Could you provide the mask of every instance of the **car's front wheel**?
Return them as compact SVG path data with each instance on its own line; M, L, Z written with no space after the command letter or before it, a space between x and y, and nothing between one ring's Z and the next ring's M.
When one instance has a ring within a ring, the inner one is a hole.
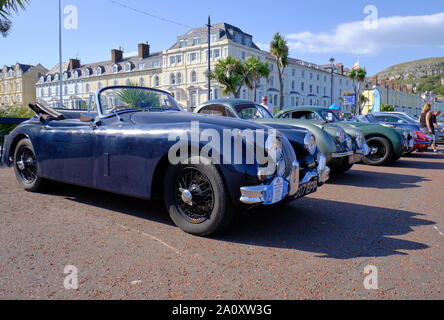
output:
M22 139L17 145L15 149L14 158L14 168L16 177L20 185L27 191L31 192L35 192L40 191L43 185L44 180L38 176L38 164L34 149L30 140L28 139Z
M221 176L216 167L210 164L201 164L197 165L184 165L170 166L166 174L164 182L164 198L166 206L171 218L176 225L184 231L191 234L201 236L209 236L221 231L231 222L233 215L232 203Z
M378 166L383 165L389 164L394 154L392 146L389 140L385 138L381 137L372 137L367 139L367 143L371 150L370 154L363 158L363 162L368 165Z

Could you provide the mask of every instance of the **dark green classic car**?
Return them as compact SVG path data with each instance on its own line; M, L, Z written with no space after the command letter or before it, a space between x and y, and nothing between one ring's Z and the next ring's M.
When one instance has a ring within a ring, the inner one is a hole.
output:
M361 161L363 155L367 154L371 151L366 145L364 137L360 135L356 127L354 134L359 138L353 138L340 126L336 126L332 124L325 126L320 125L306 121L296 124L292 119L276 119L262 106L248 100L230 99L220 99L206 102L195 109L194 112L218 116L222 116L242 119L252 121L271 126L283 125L303 128L309 130L315 138L319 150L325 155L328 165L333 172L344 172L348 170L356 163Z
M287 119L293 121L295 125L301 126L302 123L310 122L319 126L323 126L327 128L331 126L337 127L338 126L342 127L351 137L356 138L356 129L359 128L360 130L358 134L362 134L366 140L371 152L362 159L364 163L370 165L385 165L397 160L408 150L413 143L413 138L408 131L375 124L347 121L340 120L334 112L327 108L311 106L303 106L299 107L295 107L283 110L275 116L279 119Z

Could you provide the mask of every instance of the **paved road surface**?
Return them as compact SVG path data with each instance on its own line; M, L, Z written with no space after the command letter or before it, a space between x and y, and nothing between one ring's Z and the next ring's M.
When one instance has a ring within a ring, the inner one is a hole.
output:
M291 205L257 210L237 219L234 226L224 234L212 239L198 238L185 234L173 226L160 204L58 184L44 194L29 194L18 188L12 169L0 169L0 298L65 299L327 299L443 299L444 265L443 235L444 229L444 155L427 154L403 159L390 167L370 167L358 165L347 175L335 178L318 192ZM68 265L76 266L79 278L79 290L66 290L64 268ZM364 289L365 269L369 264L378 268L378 290Z

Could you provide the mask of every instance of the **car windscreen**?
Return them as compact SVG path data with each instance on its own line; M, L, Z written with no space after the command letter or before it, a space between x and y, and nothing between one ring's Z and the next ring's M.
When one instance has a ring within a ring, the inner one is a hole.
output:
M374 115L370 114L366 115L364 115L356 117L357 121L360 122L374 123L378 123L379 122Z
M271 114L263 107L258 105L248 104L245 104L241 105L237 105L235 108L240 118L248 120L249 119L269 119L273 118Z
M329 110L324 110L320 112L322 117L326 122L328 120L330 122L339 122L341 121L335 113ZM332 119L332 121L329 120Z
M119 87L112 87L103 89L99 94L99 101L102 114L106 116L111 114L126 111L135 110L164 111L174 110L175 111L182 111L171 95L165 92L148 88L138 87L123 86Z

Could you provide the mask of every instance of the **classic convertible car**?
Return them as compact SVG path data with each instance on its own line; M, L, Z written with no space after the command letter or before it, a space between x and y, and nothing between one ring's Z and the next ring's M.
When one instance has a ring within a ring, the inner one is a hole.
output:
M274 118L264 107L247 100L231 99L223 99L219 100L215 100L204 103L195 109L194 113L207 114L217 116L222 116L247 120L267 125L278 129L282 126L298 128L304 128L312 133L320 151L326 156L327 164L333 172L344 172L350 169L354 163L362 161L362 156L367 154L369 150L366 145L364 138L357 131L358 138L353 141L345 131L341 127L332 125L326 126L314 124L308 121L301 121L297 123L291 120ZM287 135L290 141L292 141L291 137ZM297 148L294 149L298 153ZM282 133L287 134L287 132Z
M364 136L367 143L372 151L363 157L363 162L368 165L385 165L397 160L406 152L413 147L413 136L409 135L409 131L405 130L386 127L377 124L373 124L356 122L346 122L339 119L334 112L326 108L311 106L300 106L286 109L276 115L277 118L292 119L297 125L302 120L308 120L318 124L327 127L331 125L342 127L352 138L356 138L357 133Z
M87 112L52 109L38 103L29 106L35 111L35 117L23 123L10 133L6 139L2 161L9 166L13 166L18 182L27 191L38 192L48 179L146 199L163 199L174 223L184 231L195 235L206 236L220 231L229 224L234 213L233 207L250 207L261 204L268 205L303 196L316 191L319 181L299 184L300 166L290 142L279 132L263 125L233 119L217 118L183 112L170 94L159 90L129 86L114 86L101 89L96 94L95 104L91 103ZM228 133L228 149L218 146L215 136L224 137ZM245 131L264 136L251 141L241 134ZM326 172L325 157L316 163L320 172Z

